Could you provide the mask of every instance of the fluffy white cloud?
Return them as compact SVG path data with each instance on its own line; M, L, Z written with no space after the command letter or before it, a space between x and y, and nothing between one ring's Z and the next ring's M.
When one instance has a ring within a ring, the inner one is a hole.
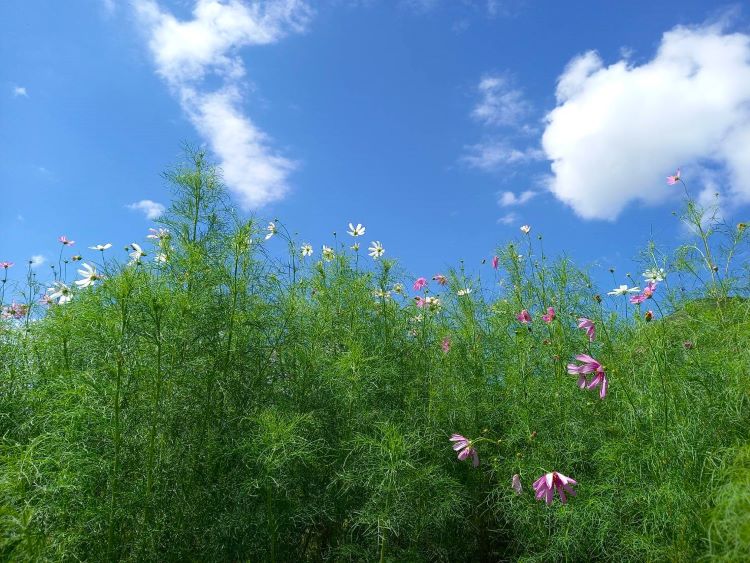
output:
M150 220L155 220L163 214L165 210L165 206L163 204L147 199L146 199L127 205L128 209L143 212L146 218Z
M288 175L295 165L292 161L277 154L269 147L269 138L243 113L241 90L245 67L237 52L242 47L275 43L288 33L303 31L312 11L303 0L273 0L244 3L237 0L197 0L190 20L182 21L160 7L156 0L133 0L136 11L147 31L149 45L157 70L175 93L188 117L219 158L227 186L234 192L243 208L255 208L280 198L286 193ZM218 77L222 85L211 90L205 85L208 77Z
M526 190L517 195L515 193L508 191L502 192L499 197L498 202L500 206L505 207L519 205L523 205L537 195L539 193L532 190Z
M669 194L663 178L683 164L683 173L692 164L696 177L704 164L721 169L728 179L727 194L734 205L750 201L750 36L742 33L730 33L720 24L691 27L679 26L665 33L654 59L636 66L624 59L607 66L593 50L572 60L559 79L557 87L557 106L549 114L541 143L554 172L548 188L584 219L614 219L630 202L656 203Z
M530 112L530 106L521 91L512 87L508 78L501 75L487 75L481 79L478 88L480 100L472 112L472 116L479 121L487 125L497 125L510 126L516 125Z
M25 87L18 86L14 86L12 92L14 96L19 97L28 97L27 91Z
M30 260L30 264L31 268L35 269L47 262L47 258L43 255L39 254L40 255L35 255L31 256Z

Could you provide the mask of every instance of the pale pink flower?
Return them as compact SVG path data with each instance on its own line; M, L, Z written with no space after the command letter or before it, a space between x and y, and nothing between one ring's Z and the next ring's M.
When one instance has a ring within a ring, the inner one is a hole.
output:
M517 320L523 324L527 324L532 322L532 318L528 311L524 309L516 316Z
M441 348L443 352L447 354L450 351L451 347L451 341L450 337L444 337L441 342Z
M60 243L61 243L65 246L71 246L75 244L75 241L70 240L65 236L67 235L61 235L58 239Z
M559 493L560 500L564 505L567 501L566 492L573 497L577 493L572 489L571 485L578 485L575 480L555 471L544 474L533 483L533 487L536 493L536 500L544 499L547 505L551 505L553 501L555 489Z
M572 364L568 364L567 369L569 374L580 375L577 383L580 388L592 389L601 385L600 394L600 398L604 399L607 393L608 381L603 366L596 360L592 357L586 354L580 354L575 356L576 360L583 363L580 365ZM593 372L594 376L590 382L586 383L586 375Z
M425 277L420 277L414 282L413 286L413 290L415 291L419 291L427 285L427 281Z
M14 264L13 262L6 261L2 261L4 262L0 262L0 267L7 270L9 268L15 265Z
M426 306L427 302L426 302L425 298L424 298L420 296L416 296L414 299L415 303L418 308L422 308Z
M543 315L542 314L542 319L547 323L551 323L555 318L556 316L555 311L553 307L548 307L547 310L547 314Z
M657 283L654 281L649 281L646 286L643 290L641 294L630 297L630 303L634 304L638 304L642 303L646 300L652 298L655 291L657 287Z
M492 260L492 267L493 269L497 269L499 264L499 258L498 256L494 256Z
M522 491L522 486L520 476L519 474L514 474L512 478L511 488L515 491L516 495L521 495Z
M23 319L27 314L29 310L29 306L25 304L21 304L13 302L12 304L7 306L3 307L2 312L0 316L5 319L17 319L15 320Z
M585 330L590 342L593 342L595 338L595 325L593 321L587 318L578 318L578 328Z
M675 175L669 176L667 176L666 180L668 185L673 185L680 181L681 179L681 172L679 168L676 171Z
M447 277L442 274L436 274L432 279L442 286L446 285L447 281Z
M472 441L459 434L454 433L449 440L454 443L452 447L456 451L458 452L458 461L465 461L471 455L473 459L472 463L475 468L479 465L479 459L477 451L472 445Z

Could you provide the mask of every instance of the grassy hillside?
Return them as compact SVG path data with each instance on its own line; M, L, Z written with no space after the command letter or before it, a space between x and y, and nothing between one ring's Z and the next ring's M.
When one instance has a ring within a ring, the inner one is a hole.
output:
M639 305L597 289L569 260L545 257L536 231L498 251L498 269L485 264L481 279L469 279L460 268L416 291L394 260L369 257L367 239L343 235L326 243L333 251L305 256L279 223L272 229L232 214L215 171L199 155L170 174L176 197L158 232L126 263L113 258L114 249L91 253L82 261L96 268L89 287L73 285L73 261L56 281L71 289L72 300L60 303L32 276L17 301L29 308L6 308L0 340L0 560L255 561L673 561L750 559L750 331L744 258L745 230L704 224L700 210L690 201L684 219L695 227L697 242L669 258L649 249L646 267L667 270L653 295ZM576 495L547 504L536 499L532 483L553 470L574 479ZM599 360L609 381L605 398L600 388L580 389L569 367L581 353ZM453 432L468 438L480 461L459 460L449 440ZM594 321L594 340L577 326L581 317ZM281 259L271 251L286 245L290 251ZM517 319L527 309L531 323ZM555 319L542 319L554 307Z

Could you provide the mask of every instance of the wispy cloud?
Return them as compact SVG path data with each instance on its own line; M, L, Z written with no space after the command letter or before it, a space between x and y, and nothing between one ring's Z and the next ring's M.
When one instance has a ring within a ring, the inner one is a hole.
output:
M148 220L154 220L161 216L165 210L165 206L162 204L148 199L144 199L134 203L127 205L127 208L133 210L142 212Z
M309 6L301 0L273 0L244 4L236 0L196 0L191 20L181 21L153 0L133 0L136 11L148 34L148 42L157 70L176 96L187 116L219 158L227 186L234 192L243 208L255 208L279 199L288 191L288 176L296 164L271 148L269 138L243 111L242 86L246 71L238 50L246 46L274 44L288 34L304 31L312 12ZM221 85L216 90L208 87L209 78L218 78Z
M517 126L530 112L531 107L521 90L513 87L509 78L503 75L485 75L480 81L477 89L481 99L474 108L471 115L479 121L487 125L498 126Z
M628 204L637 201L652 203L662 201L669 193L664 184L664 177L682 164L684 173L697 177L702 173L697 165L687 170L689 164L702 162L721 171L727 180L726 198L734 204L750 203L750 34L726 32L725 23L694 27L678 26L664 34L656 55L649 61L637 66L625 58L607 66L597 52L591 51L574 58L559 78L557 89L557 106L548 115L541 144L552 163L553 176L549 189L580 216L589 219L615 219Z
M31 256L30 260L29 260L31 268L35 269L47 262L47 258L43 255L40 254Z
M510 225L516 223L518 220L518 215L513 212L509 212L498 219L498 224Z
M487 171L492 171L510 165L526 163L544 159L544 154L541 150L534 147L530 147L521 149L514 148L504 141L490 140L466 147L466 154L460 159L465 163L471 167Z
M14 97L28 97L27 89L25 87L19 86L14 86L12 90L12 93Z
M502 207L519 206L526 203L536 196L538 192L531 190L526 190L517 195L510 191L505 191L500 194L498 200L498 204Z

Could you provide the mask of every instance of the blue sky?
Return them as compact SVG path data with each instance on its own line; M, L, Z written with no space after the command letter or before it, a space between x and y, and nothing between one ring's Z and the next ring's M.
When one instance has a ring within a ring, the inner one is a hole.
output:
M180 160L182 142L204 146L223 168L236 205L263 218L278 218L317 250L351 221L367 225L366 241L377 240L414 275L431 275L463 260L471 268L492 255L495 247L520 236L519 227L527 223L544 236L547 253L567 253L582 265L638 272L631 260L650 237L672 246L685 235L672 213L680 196L665 185L664 178L680 165L692 190L706 202L717 191L722 214L729 223L744 219L750 195L750 34L747 14L735 5L704 1L577 2L573 11L568 3L515 0L320 1L116 0L7 0L0 11L0 184L2 192L0 258L21 264L32 256L43 257L37 270L43 279L56 259L61 233L77 241L76 250L107 241L119 248L143 238L152 224L139 201L168 204L170 190L159 174Z

